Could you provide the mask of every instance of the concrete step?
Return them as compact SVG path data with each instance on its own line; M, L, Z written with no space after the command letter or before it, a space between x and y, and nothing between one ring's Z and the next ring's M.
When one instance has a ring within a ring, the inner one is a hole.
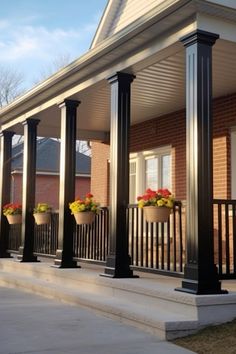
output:
M181 283L180 279L176 279L172 277L166 277L155 275L146 275L140 274L140 278L126 279L116 279L100 276L103 271L103 267L96 267L87 265L81 269L61 269L53 268L50 263L46 264L45 262L39 263L20 263L9 260L0 261L0 270L22 274L23 271L25 275L34 277L55 284L62 285L71 288L82 288L88 292L96 293L105 296L110 296L131 301L141 305L148 304L148 307L152 306L152 308L157 307L166 308L173 313L182 315L183 313L197 320L197 313L195 304L191 295L173 291L175 287L179 287Z
M173 290L181 285L181 279L148 274L140 274L140 278L126 279L115 279L99 276L103 271L103 267L85 266L80 269L58 269L51 267L52 263L21 263L11 259L0 259L0 286L17 287L38 294L57 299L73 304L79 304L95 310L108 316L117 318L157 335L164 339L171 339L192 333L209 324L214 324L229 321L236 317L236 292L226 295L214 295L196 296L175 291Z
M0 285L10 287L19 288L29 292L55 299L71 304L83 306L99 313L126 323L133 325L150 333L157 335L161 338L166 339L171 339L186 335L193 333L198 329L198 322L195 320L190 320L186 315L175 314L159 305L154 308L147 303L142 305L138 304L134 301L126 300L116 296L102 295L95 292L87 292L81 287L77 288L65 286L45 280L18 274L11 274L10 272L0 271Z

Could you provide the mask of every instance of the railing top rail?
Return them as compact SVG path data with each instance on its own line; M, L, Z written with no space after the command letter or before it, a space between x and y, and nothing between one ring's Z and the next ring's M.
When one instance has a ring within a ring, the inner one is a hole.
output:
M213 199L213 204L221 204L232 205L236 205L236 199Z

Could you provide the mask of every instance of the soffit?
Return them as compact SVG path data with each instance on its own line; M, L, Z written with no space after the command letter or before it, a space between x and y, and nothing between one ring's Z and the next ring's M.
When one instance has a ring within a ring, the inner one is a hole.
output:
M185 108L185 51L182 49L175 54L136 73L136 78L132 85L131 124L135 124L166 114ZM103 131L109 131L110 117L110 87L105 79L99 83L71 97L82 101L78 109L78 126L79 130ZM231 43L223 40L218 40L213 49L213 96L214 98L230 94L236 92L236 44ZM43 121L39 126L39 135L46 136L60 136L60 110L56 105L36 116Z

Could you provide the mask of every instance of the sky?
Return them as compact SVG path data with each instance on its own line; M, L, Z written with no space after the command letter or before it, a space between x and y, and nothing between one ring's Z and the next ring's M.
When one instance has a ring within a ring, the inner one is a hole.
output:
M25 89L28 89L35 85L50 69L58 58L66 57L70 62L79 57L88 50L103 12L106 6L107 0L7 0L0 0L0 65L22 73L24 80L23 84Z

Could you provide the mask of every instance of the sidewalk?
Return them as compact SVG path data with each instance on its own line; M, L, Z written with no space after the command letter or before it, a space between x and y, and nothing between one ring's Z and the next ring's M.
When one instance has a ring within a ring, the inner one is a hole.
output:
M0 354L114 354L186 354L191 352L162 340L155 336L145 333L138 329L108 318L96 314L92 311L76 306L61 303L55 300L50 300L14 289L9 289L0 287L0 311L1 315L0 328Z

